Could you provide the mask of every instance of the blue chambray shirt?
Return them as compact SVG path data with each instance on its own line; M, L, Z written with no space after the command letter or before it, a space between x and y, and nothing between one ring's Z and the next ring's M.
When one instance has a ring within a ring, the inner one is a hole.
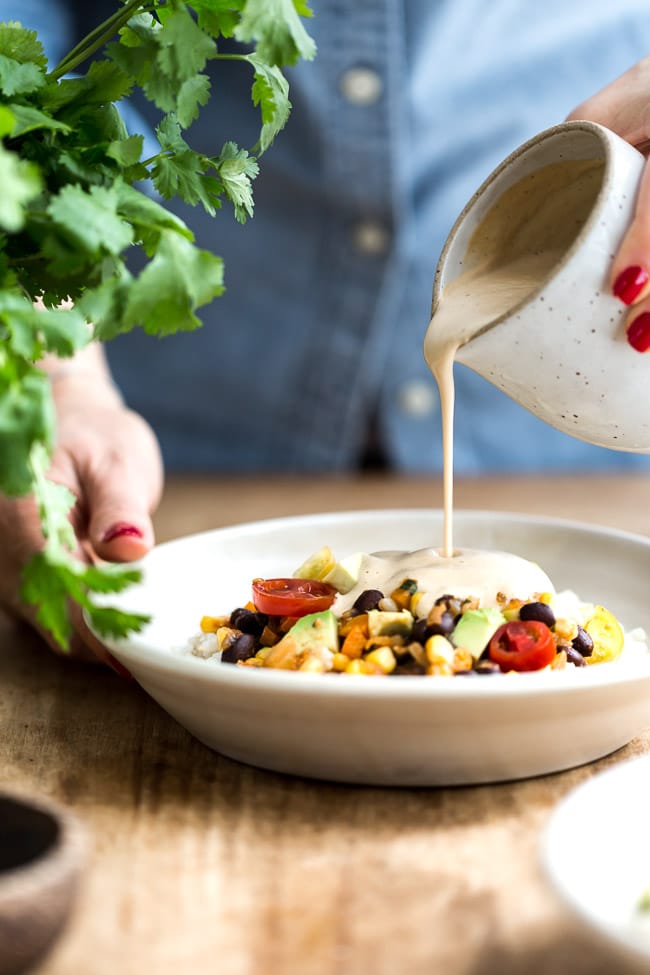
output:
M261 161L254 220L241 228L226 207L213 220L198 210L176 208L194 229L200 244L224 256L227 292L204 311L202 330L157 341L138 332L112 342L108 350L115 377L129 403L151 421L159 437L168 469L239 471L340 471L361 465L370 437L375 438L391 468L419 472L441 469L441 441L438 393L421 354L435 267L446 236L467 199L502 158L536 132L561 120L572 108L650 52L650 19L646 0L489 0L314 0L315 16L308 26L320 49L316 61L288 70L294 111L287 127ZM548 427L470 371L457 366L456 469L458 473L650 468L650 458L592 447ZM190 132L193 146L214 155L228 138L250 147L257 139L258 117L250 102L251 75L245 64L212 63L213 100ZM39 29L53 61L115 4L1 0L0 15ZM139 106L151 127L157 120L147 106Z

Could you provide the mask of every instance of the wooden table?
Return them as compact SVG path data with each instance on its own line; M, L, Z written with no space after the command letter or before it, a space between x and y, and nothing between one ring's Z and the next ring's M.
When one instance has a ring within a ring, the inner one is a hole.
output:
M103 670L54 657L24 628L0 619L0 781L68 803L89 826L94 848L78 907L66 933L39 975L181 975L213 972L222 975L607 975L621 970L566 918L541 878L537 858L539 834L556 802L571 788L603 768L650 749L650 732L607 759L574 771L523 782L471 788L398 790L348 787L305 781L244 767L210 752L186 733L138 688ZM442 492L438 480L362 479L171 481L156 521L159 538L261 517L322 510L439 505ZM609 478L492 479L458 484L458 506L518 510L573 517L650 534L649 476Z

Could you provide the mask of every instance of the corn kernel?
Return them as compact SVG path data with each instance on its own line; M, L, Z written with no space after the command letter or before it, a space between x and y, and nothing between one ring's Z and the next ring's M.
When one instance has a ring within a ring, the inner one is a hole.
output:
M272 646L265 646L260 649L254 656L258 659L264 661L272 651Z
M364 659L369 662L376 665L385 675L390 673L396 668L396 659L393 652L389 646L385 646L375 649L368 653Z
M578 625L575 621L567 619L557 619L554 628L555 635L559 643L564 644L569 644L578 635Z
M468 670L472 669L474 659L471 653L465 648L458 648L454 653L451 665L453 671L455 672Z
M553 594L549 592L541 592L538 597L538 601L547 604L551 604L553 600Z
M453 676L454 672L449 664L443 661L434 663L430 663L427 668L426 671L427 676L438 676L449 677Z
M364 659L354 659L349 662L344 672L345 674L364 675L375 675L381 672L376 666Z
M441 662L451 666L454 655L454 648L450 641L440 634L435 634L427 639L425 646L426 657L429 664L436 664Z
M219 628L224 626L228 623L229 617L225 616L213 617L215 616L202 616L200 623L200 629L205 633L216 633Z
M409 606L406 608L409 608L411 613L415 616L417 615L417 607L421 600L423 595L422 591L416 591L411 597Z
M298 668L298 670L303 672L324 673L327 669L325 664L322 659L315 655L308 655Z
M221 626L216 632L218 646L218 650L222 651L228 648L235 640L239 636L241 631L227 626Z
M333 662L333 670L338 672L342 672L346 670L347 666L350 662L350 658L346 654L339 652L334 655Z

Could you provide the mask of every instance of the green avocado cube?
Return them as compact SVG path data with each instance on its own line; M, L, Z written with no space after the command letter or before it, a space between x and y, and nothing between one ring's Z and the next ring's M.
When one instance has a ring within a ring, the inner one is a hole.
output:
M462 614L450 637L452 643L457 647L461 647L469 651L474 658L478 658L495 632L506 620L503 614L496 608L487 607L482 609L468 610Z

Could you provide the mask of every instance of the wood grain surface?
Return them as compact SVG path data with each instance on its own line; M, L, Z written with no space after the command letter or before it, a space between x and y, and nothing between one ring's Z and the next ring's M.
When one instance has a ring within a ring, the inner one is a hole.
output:
M570 975L612 975L624 969L564 915L539 870L538 839L553 807L568 790L602 768L650 749L650 732L609 758L578 770L517 783L454 789L386 789L358 788L301 780L245 767L214 754L187 734L137 687L102 669L55 657L25 626L0 619L0 782L55 798L74 810L90 829L94 851L69 929L37 975L179 975L214 972L223 975ZM157 519L159 539L256 518L321 510L426 506L440 503L441 489L437 480L365 479L178 480L170 482ZM530 511L592 521L650 534L649 477L506 479L460 483L456 497L460 506Z

